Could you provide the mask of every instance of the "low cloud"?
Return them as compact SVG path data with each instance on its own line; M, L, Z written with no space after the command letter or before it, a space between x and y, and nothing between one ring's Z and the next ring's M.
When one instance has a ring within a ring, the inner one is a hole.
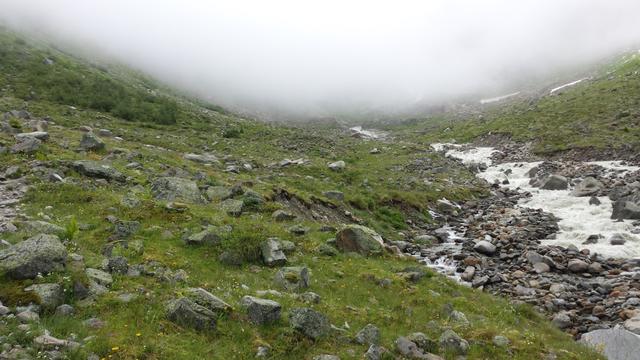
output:
M638 22L640 2L633 0L509 0L364 1L246 1L93 0L0 0L0 20L13 28L46 36L55 42L127 63L160 79L224 106L258 112L275 111L318 116L362 110L391 111L409 108L417 104L435 104L469 94L499 95L513 84L589 63L638 44L640 37Z

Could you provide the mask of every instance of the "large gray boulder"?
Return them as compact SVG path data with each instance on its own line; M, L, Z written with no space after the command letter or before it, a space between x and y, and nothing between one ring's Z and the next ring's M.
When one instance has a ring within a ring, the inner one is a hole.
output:
M64 302L64 294L62 286L58 284L54 283L47 283L43 284L35 284L28 287L23 290L26 292L31 292L35 294L38 300L39 305L48 310L53 310Z
M188 203L203 203L204 200L196 183L188 179L176 177L163 177L155 180L152 185L151 189L155 199L169 201L180 201Z
M106 148L106 144L98 137L92 132L84 133L80 143L80 149L87 151L101 151Z
M231 228L228 226L223 226L219 227L213 226L209 226L205 230L191 235L184 240L187 245L215 245L221 242L222 238L222 235L231 231Z
M92 178L98 178L105 179L111 181L118 181L123 182L127 179L122 173L107 164L95 161L85 160L81 160L77 161L74 161L71 165L74 170L83 175Z
M640 219L640 204L628 200L623 198L623 199L618 200L613 203L613 209L611 219L631 219L636 220Z
M194 329L197 331L212 331L216 329L217 321L217 314L186 297L182 297L171 301L166 305L166 315L169 320L181 326Z
M325 336L330 332L330 323L327 317L321 313L309 308L293 308L289 314L289 320L292 328L303 335L313 340L316 340Z
M482 254L490 256L494 254L495 254L496 250L497 250L495 245L494 245L490 242L485 240L481 240L473 246L474 250Z
M0 250L0 272L6 272L12 279L33 279L39 274L43 274L61 270L64 266L67 256L67 251L56 235L39 234L6 249Z
M280 240L277 238L269 238L261 244L261 251L263 262L268 266L272 267L286 265L287 259L282 248Z
M279 286L279 287L289 291L297 291L305 289L309 287L309 273L308 268L304 267L282 267L276 274L274 278L274 283Z
M226 314L232 311L232 306L225 302L221 299L202 288L190 288L185 291L185 296L197 304L215 313L220 314Z
M455 354L460 355L465 355L469 348L469 343L452 330L445 330L439 339L440 347L446 351L449 351Z
M572 190L572 195L580 197L591 196L596 194L604 187L602 183L596 179L592 177L586 177Z
M549 190L567 190L568 186L568 180L566 177L558 175L550 175L543 183L541 187L542 189Z
M580 342L602 352L605 357L610 360L637 360L640 353L640 337L618 326L612 329L606 329L596 330L583 334L578 342Z
M276 322L280 319L281 311L281 305L275 301L248 296L244 296L241 300L241 305L247 312L250 321L255 324L262 325Z
M336 234L336 247L343 252L356 252L364 256L379 255L383 253L383 241L381 236L371 229L360 225L348 225Z
M17 139L16 143L11 147L11 153L18 153L31 154L37 152L40 148L42 141L34 137L23 137Z
M232 199L228 199L223 201L220 203L220 208L226 213L231 216L238 217L242 214L244 207L244 203L242 200Z

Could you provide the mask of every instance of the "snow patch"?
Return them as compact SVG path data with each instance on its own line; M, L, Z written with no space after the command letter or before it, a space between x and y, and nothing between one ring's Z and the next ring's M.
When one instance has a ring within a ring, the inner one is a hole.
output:
M552 94L556 92L565 88L573 86L582 82L589 79L590 78L586 77L560 86L552 89L550 90L550 94Z
M483 99L480 100L480 104L487 104L497 102L516 96L520 94L520 91L516 92L500 96L491 98Z

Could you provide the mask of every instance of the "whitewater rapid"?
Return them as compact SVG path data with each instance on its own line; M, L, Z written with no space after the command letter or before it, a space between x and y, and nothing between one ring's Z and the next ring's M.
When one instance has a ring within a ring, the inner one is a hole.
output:
M640 234L634 233L634 227L631 220L619 221L610 219L612 211L612 201L607 197L598 197L600 205L589 205L589 197L578 197L571 195L571 188L567 190L544 190L530 185L528 173L533 167L540 165L540 162L513 162L493 165L490 156L498 150L488 147L466 148L460 145L442 144L432 144L433 148L438 151L443 151L448 148L445 155L460 160L465 164L482 163L486 164L488 168L476 175L493 184L497 179L504 187L530 192L532 196L521 200L517 206L543 210L551 213L559 219L558 225L560 230L553 239L543 240L550 244L565 246L574 245L580 249L588 248L591 252L596 252L606 257L627 258L640 258ZM623 165L620 161L599 161L584 163L601 166L606 169L605 176L611 177L638 170L640 167ZM622 245L610 245L609 238L615 234L621 234L628 240ZM597 244L583 244L590 235L602 235ZM508 183L502 184L505 179Z

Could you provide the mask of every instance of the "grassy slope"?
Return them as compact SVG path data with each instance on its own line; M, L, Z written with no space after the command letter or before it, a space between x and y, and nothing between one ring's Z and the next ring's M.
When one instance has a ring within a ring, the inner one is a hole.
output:
M18 89L31 85L37 94L46 94L47 83L20 81L55 70L64 77L81 70L86 78L102 77L125 88L129 96L146 98L130 80L126 82L49 49L32 48L8 34L1 34L0 41L12 49L2 60L0 112L27 106L35 116L51 116L57 125L50 127L51 139L44 150L31 157L10 154L0 155L0 170L15 164L27 169L34 159L53 165L58 161L85 158L75 150L82 134L73 129L80 125L109 128L126 140L107 139L108 149L121 148L139 153L134 160L142 163L147 172L124 168L129 161L117 156L112 164L144 186L141 205L131 210L120 203L130 185L97 185L72 172L67 184L48 183L32 175L33 188L25 199L24 211L35 218L50 217L54 223L64 226L77 221L85 229L74 235L71 248L85 257L88 266L98 267L102 259L99 253L112 228L104 219L111 213L123 220L140 220L144 229L133 237L144 244L144 253L124 252L132 264L156 259L172 269L185 269L190 276L186 284L170 285L151 278L115 276L114 290L90 307L79 307L76 318L45 317L40 327L59 337L97 335L84 349L106 358L175 359L207 358L252 359L258 344L269 344L274 359L300 359L323 353L335 353L345 359L358 358L367 349L336 336L313 343L291 332L285 319L287 310L304 304L290 297L274 298L282 303L285 313L280 323L266 327L250 326L239 310L220 320L218 332L203 335L177 326L163 318L163 303L188 286L203 286L236 307L241 296L272 287L273 268L252 267L250 262L239 268L224 266L216 260L223 248L250 244L272 235L297 243L296 253L290 257L290 264L306 264L312 271L311 290L322 296L321 304L312 306L328 315L334 325L350 324L349 336L369 322L380 326L385 347L392 348L395 337L421 331L437 339L443 326L451 326L472 343L469 358L514 359L538 358L550 350L565 359L596 358L593 354L578 345L530 309L455 284L445 278L431 274L414 285L396 273L414 262L388 256L372 259L346 255L328 257L317 254L316 247L334 235L320 232L318 223L303 222L312 232L299 238L285 231L292 223L272 223L270 213L280 205L270 201L262 208L239 218L228 217L213 204L191 206L186 213L170 214L150 196L149 181L167 165L207 174L200 183L232 184L244 181L253 183L253 189L269 197L274 188L283 188L306 199L323 198L322 191L337 189L345 192L347 200L337 205L354 213L389 238L397 238L406 218L428 222L427 206L441 196L459 200L481 194L481 189L468 189L462 182L474 178L462 168L452 168L449 174L420 175L402 167L417 159L429 158L436 166L445 160L423 148L386 143L365 143L342 135L331 129L309 131L268 125L209 110L169 94L160 97L177 103L176 124L159 126L150 117L126 121L103 109L93 109L53 94L34 97ZM254 171L235 175L182 160L182 152L200 152L205 149L258 165ZM232 224L235 232L218 247L186 247L180 239L182 232L192 233L208 224ZM29 300L20 290L32 282L60 282L66 285L83 276L71 270L32 281L1 280L0 299L11 306ZM446 302L468 315L471 327L449 324L440 311ZM309 158L310 165L271 170L263 165L286 158ZM15 331L16 323L10 320L0 331L19 343L29 344L36 331L30 335ZM108 322L101 330L91 330L81 325L82 320L96 316ZM513 343L509 350L494 347L490 341L495 334L506 335ZM348 169L341 174L327 171L326 162L344 158ZM144 294L125 306L114 299L122 291ZM44 57L55 56L56 64L43 70L36 66ZM27 61L31 66L5 67L16 55ZM380 287L376 281L386 278L393 280L389 287ZM13 139L6 134L0 134L0 143L12 144ZM238 137L223 137L231 129L240 129ZM13 242L21 240L25 235L18 232L7 239ZM380 155L368 154L373 146L383 149ZM91 154L87 157L101 160L106 154ZM433 182L429 186L418 180L426 176ZM167 229L174 235L167 239L160 234ZM86 358L83 353L71 353L70 358ZM149 143L169 150L143 146Z
M523 101L516 101L485 107L481 121L477 116L460 120L451 115L439 115L405 126L405 131L411 138L429 141L441 139L454 139L465 142L490 133L507 135L516 141L534 141L534 150L539 153L549 153L571 149L619 147L627 144L637 149L640 145L640 55L635 53L624 56L618 61L603 68L591 79L553 95L546 95L538 99ZM416 132L423 134L416 136Z

